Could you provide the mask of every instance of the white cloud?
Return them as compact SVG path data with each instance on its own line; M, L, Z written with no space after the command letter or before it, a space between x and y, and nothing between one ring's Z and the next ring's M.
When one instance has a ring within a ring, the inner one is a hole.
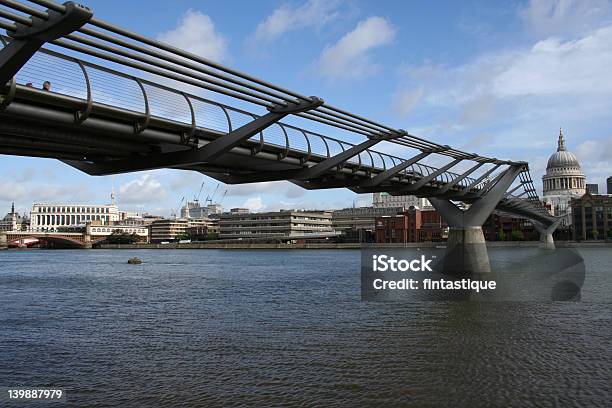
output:
M340 2L336 0L308 0L307 2L296 8L284 3L278 8L262 22L258 24L253 39L261 41L270 41L275 39L286 32L311 27L319 28L335 20L339 16L338 7Z
M244 202L242 206L243 208L247 208L251 211L255 212L260 211L265 208L265 205L263 204L261 196L256 196L258 197L253 197L249 198Z
M317 70L322 75L334 79L342 79L361 78L373 74L379 68L378 64L374 63L369 55L371 50L390 44L395 39L396 29L387 19L380 17L370 17L365 20L361 21L354 30L346 34L336 43L324 49L317 64Z
M609 114L609 106L612 101L612 59L612 25L592 31L579 39L563 41L553 38L542 40L527 48L497 51L482 55L466 64L450 67L427 63L420 66L406 66L401 71L402 83L399 89L415 89L422 86L423 94L414 108L437 109L446 119L436 118L437 122L442 123L448 120L447 127L459 125L462 130L478 124L505 124L508 120L515 128L522 123L546 123L553 129L571 122L583 121L588 118L601 117ZM399 112L410 98L399 92L393 100L393 108ZM523 134L527 141L536 142L531 135Z
M140 178L132 180L120 186L118 199L121 204L149 204L160 201L165 198L167 194L160 182L149 174L143 174Z
M533 32L540 35L575 35L591 30L593 26L601 24L602 22L609 21L612 14L612 3L606 0L531 0L526 6L519 9L519 15L529 29Z
M580 39L573 41L562 41L552 38L537 42L530 50L506 56L512 59L501 58L508 64L505 69L501 69L499 73L493 81L493 91L501 97L511 97L527 95L550 95L606 93L612 91L612 25L595 31Z
M423 95L423 87L419 87L412 89L408 89L399 91L395 96L395 102L394 107L397 112L402 116L406 116L412 109L416 105Z
M606 139L600 140L588 139L576 146L575 153L581 164L582 170L587 176L587 183L597 183L600 187L600 193L606 193L606 178L612 176L612 135Z
M182 17L175 29L159 34L157 39L200 56L210 59L217 62L226 60L228 56L227 45L227 41L224 36L217 32L213 22L209 16L195 10L189 9Z
M27 197L27 191L23 183L19 183L11 180L0 180L0 201L15 201L23 199Z

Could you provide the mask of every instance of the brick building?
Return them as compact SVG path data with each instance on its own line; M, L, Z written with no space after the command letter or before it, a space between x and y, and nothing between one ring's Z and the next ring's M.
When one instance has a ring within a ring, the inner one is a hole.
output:
M573 240L579 240L602 239L612 239L612 195L592 195L587 193L580 198L572 199L571 202L573 221Z
M492 213L485 222L482 227L484 236L486 241L500 241L523 240L539 240L539 234L535 229L532 223L526 219L513 217Z
M417 208L412 207L395 215L377 217L375 223L376 243L397 243L420 242L427 242L431 241L436 242L442 241L448 237L448 228L437 211L433 209L422 210Z

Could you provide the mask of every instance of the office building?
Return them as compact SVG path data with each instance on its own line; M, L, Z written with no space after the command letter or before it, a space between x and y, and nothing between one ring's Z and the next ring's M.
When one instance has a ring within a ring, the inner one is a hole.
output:
M486 241L513 241L526 240L528 241L539 240L539 233L530 221L524 218L512 217L505 215L501 215L494 212L486 220L482 227L484 236Z
M206 205L202 205L196 200L192 202L187 202L181 209L181 218L189 219L190 218L196 219L207 218L214 214L222 214L222 209L221 205L216 203L211 203Z
M105 205L87 205L65 204L37 204L33 205L31 213L31 225L30 227L32 231L66 231L72 229L84 227L87 222L98 221L103 225L109 225L120 220L120 215L117 206L113 204Z
M440 242L448 238L448 227L438 212L434 208L429 208L422 210L416 207L412 207L407 210L394 215L386 215L376 218L375 223L375 227L376 243Z
M309 235L324 236L334 236L331 219L333 215L329 212L323 211L282 210L277 212L254 213L239 211L221 214L219 224L219 239L242 239L292 237L305 237Z
M108 236L114 233L117 233L130 235L134 235L137 237L137 241L142 242L149 242L149 227L142 225L125 225L119 224L107 225L103 225L98 221L94 221L91 225L90 230L92 238L93 239L100 236Z
M377 192L373 194L373 208L391 208L402 207L404 210L412 207L423 209L432 207L426 198L422 198L412 195L393 196L385 192Z
M596 195L599 194L598 188L598 184L591 184L587 183L586 186L586 192L592 195Z
M572 199L571 202L573 221L573 240L579 240L604 239L612 239L612 196L608 195L592 195L587 193L580 198Z
M375 221L377 217L396 215L404 210L404 206L392 207L364 207L348 208L332 211L332 225L334 230L342 235L342 241L347 242L375 242Z
M154 243L178 241L178 240L187 238L187 229L190 223L185 219L160 219L152 222L149 227L150 229L150 242Z

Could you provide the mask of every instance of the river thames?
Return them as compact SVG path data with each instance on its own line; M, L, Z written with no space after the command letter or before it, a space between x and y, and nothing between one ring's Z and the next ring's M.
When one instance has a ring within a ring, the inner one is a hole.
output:
M16 250L0 252L0 387L52 387L65 389L69 406L195 406L301 406L530 407L582 407L611 406L612 334L610 291L612 255L610 248L586 248L578 250L585 260L586 274L581 302L362 302L360 296L360 251L348 250ZM520 259L525 248L491 248L491 259ZM134 255L144 260L142 265L127 265L126 260Z

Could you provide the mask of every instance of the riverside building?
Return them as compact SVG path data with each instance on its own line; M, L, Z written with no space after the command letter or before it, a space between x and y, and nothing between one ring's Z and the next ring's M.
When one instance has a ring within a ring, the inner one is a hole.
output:
M431 205L426 198L422 198L412 195L406 195L394 196L384 192L373 193L373 208L392 208L403 207L403 209L408 209L411 207L422 209L431 207Z
M152 243L169 242L176 241L186 236L189 223L186 219L162 219L154 221L150 225L150 240Z
M84 227L87 222L97 221L102 225L109 225L120 220L120 214L118 208L115 204L103 205L86 205L64 204L37 204L33 205L31 213L31 222L30 229L37 232L46 231L52 232L63 231L73 228L79 228Z
M173 242L185 239L194 240L206 239L209 235L217 235L219 232L219 221L216 219L203 218L199 219L170 218L172 219L159 219L152 222L149 226L150 242L154 243L167 242Z
M376 243L394 243L437 242L442 241L448 238L448 227L439 214L435 209L429 208L422 210L415 207L411 207L405 211L396 213L395 215L386 215L376 218L375 225Z
M90 234L93 238L101 236L108 236L114 233L118 233L131 235L135 235L140 242L148 242L149 238L149 227L142 225L125 225L121 224L109 225L103 225L98 222L94 221L90 227Z
M403 206L392 207L380 206L378 207L359 207L347 208L339 210L334 210L332 214L332 225L334 230L342 234L342 238L347 242L375 242L375 221L377 217L396 215L404 210Z
M28 219L15 211L14 203L12 203L11 212L7 214L4 218L0 219L0 231L15 231L26 230L28 226Z
M221 214L219 224L219 239L250 239L254 238L265 239L271 239L285 237L306 238L310 235L321 237L335 235L331 221L332 216L331 212L323 211L283 210L275 212L254 213L239 211Z
M592 195L588 193L579 198L571 200L572 213L573 219L573 240L579 240L604 239L612 239L612 195Z
M181 209L181 218L187 219L189 218L198 219L207 218L212 216L222 214L222 206L217 203L212 203L205 205L201 205L197 200L192 202L190 201L185 204Z

